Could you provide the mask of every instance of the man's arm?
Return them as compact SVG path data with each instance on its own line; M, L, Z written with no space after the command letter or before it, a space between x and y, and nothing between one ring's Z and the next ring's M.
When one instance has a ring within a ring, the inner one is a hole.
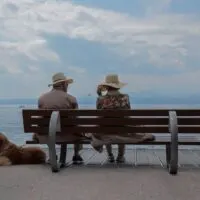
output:
M78 109L79 108L77 98L76 100L75 96L72 102L72 109Z
M41 109L42 107L42 102L40 97L38 100L38 108Z
M77 98L69 94L66 95L66 100L68 103L69 105L70 103L70 108L67 109L78 109L79 108L77 99L75 99Z
M44 94L46 93L44 93L40 95L38 99L38 109L45 109L46 107L46 103L44 102L46 102L48 97ZM48 108L48 107L47 106L47 108Z

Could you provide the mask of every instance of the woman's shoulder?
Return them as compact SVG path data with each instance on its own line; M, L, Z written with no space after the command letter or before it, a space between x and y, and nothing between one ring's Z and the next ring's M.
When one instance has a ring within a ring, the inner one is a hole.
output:
M97 101L101 101L101 100L105 99L105 96L98 96L97 99Z
M104 102L107 98L106 96L99 96L98 98L97 96L96 102L99 104L103 104Z
M129 98L129 95L125 93L120 93L120 96L124 98Z
M97 97L97 100L100 100L98 101L102 100L115 97L118 98L125 98L129 99L129 95L128 94L120 93L116 95L107 95L109 94L106 95Z

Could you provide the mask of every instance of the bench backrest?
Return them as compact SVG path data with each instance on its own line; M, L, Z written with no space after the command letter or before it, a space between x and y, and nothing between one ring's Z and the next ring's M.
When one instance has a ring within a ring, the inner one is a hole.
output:
M86 110L81 109L79 110L59 110L60 114L61 128L62 133L102 133L106 134L107 133L111 134L120 133L133 133L137 132L144 133L169 133L169 109L147 109L125 110ZM52 110L30 109L24 109L23 111L24 132L34 132L42 134L48 134L49 128L49 124L51 116ZM178 129L179 133L200 133L200 109L173 109L173 111L176 111L178 123Z

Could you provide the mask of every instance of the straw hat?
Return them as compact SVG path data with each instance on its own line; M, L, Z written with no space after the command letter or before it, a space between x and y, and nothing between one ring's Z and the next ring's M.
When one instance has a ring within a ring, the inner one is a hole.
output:
M110 74L106 76L104 82L99 84L99 86L108 86L114 88L119 89L125 86L126 85L128 84L126 83L122 83L124 82L119 81L119 78L117 74Z
M73 83L73 79L69 78L68 78L63 74L65 73L60 72L55 74L52 76L52 83L48 85L49 87L54 85L58 83L65 82L69 84Z

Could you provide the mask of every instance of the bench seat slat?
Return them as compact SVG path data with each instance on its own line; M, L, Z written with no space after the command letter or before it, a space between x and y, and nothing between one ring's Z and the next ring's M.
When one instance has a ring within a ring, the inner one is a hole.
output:
M85 125L87 126L70 126L72 127L68 126L61 127L63 133L89 133L98 133L111 134L122 133L120 134L127 133L169 133L168 126L140 126L134 127L129 126L125 127L119 126L98 126L100 127L95 126L91 126ZM181 133L200 133L200 126L178 126L178 132ZM49 128L47 126L45 127L40 127L34 126L32 127L27 127L29 128L25 129L25 132L34 133L39 133L43 135L49 134L48 133Z
M59 111L62 117L71 116L114 116L112 117L121 116L168 116L169 112L175 110L177 114L177 116L200 116L200 109L146 109L126 110L98 110L92 109L94 110L89 109L73 110L63 110L65 109ZM29 117L30 115L41 116L50 116L53 110L37 109L23 109L23 116L25 116Z
M131 125L168 125L169 121L168 117L162 118L152 118L148 117L140 118L121 118L123 117L117 118L93 118L89 117L91 118L76 118L72 119L68 118L61 118L61 124L65 126L74 125L74 124L85 125L115 125L117 124L118 126Z
M152 117L144 117L140 118L136 117L130 118L96 118L92 117L82 118L68 118L64 117L66 118L61 118L61 124L68 125L72 125L77 124L82 125L86 124L87 125L110 125L114 124L123 125L168 125L169 121L169 118L167 117L161 117L163 118L156 117L158 118ZM34 125L45 126L49 126L50 117L45 117L43 118L34 118L26 119L26 123L28 123ZM178 125L200 125L200 118L194 117L193 118L189 117L186 117L182 118L178 118Z
M156 136L156 140L154 141L149 142L135 143L125 143L128 144L141 145L145 144L152 145L150 144L155 145L163 145L169 143L170 143L170 136L166 135L164 136ZM178 141L179 145L185 145L183 144L192 145L200 145L200 137L192 136L191 137L185 136L187 137L181 136ZM77 143L86 144L90 144L90 140L81 140L79 141L65 141L57 143L58 144L64 144L62 143L73 144ZM26 144L37 144L37 142L35 141L26 141Z
M127 133L134 133L138 132L143 133L168 133L168 126L156 126L138 127L134 127L129 126L125 127L119 126L91 126L85 125L87 126L65 126L61 126L62 133L94 133L111 134L122 133L120 134ZM47 135L48 133L49 128L47 127L42 127L32 126L34 127L29 127L26 131L30 133L30 132L35 133L33 132L38 133L42 135Z
M168 117L162 118L148 117L140 118L136 117L132 118L121 118L123 117L117 118L96 118L92 117L82 118L68 118L64 117L66 118L61 118L61 123L63 126L78 125L116 125L114 124L121 125L168 125L168 121L169 121ZM26 119L26 123L33 124L31 125L48 126L49 124L50 119L49 117L46 117L42 118L32 118Z

